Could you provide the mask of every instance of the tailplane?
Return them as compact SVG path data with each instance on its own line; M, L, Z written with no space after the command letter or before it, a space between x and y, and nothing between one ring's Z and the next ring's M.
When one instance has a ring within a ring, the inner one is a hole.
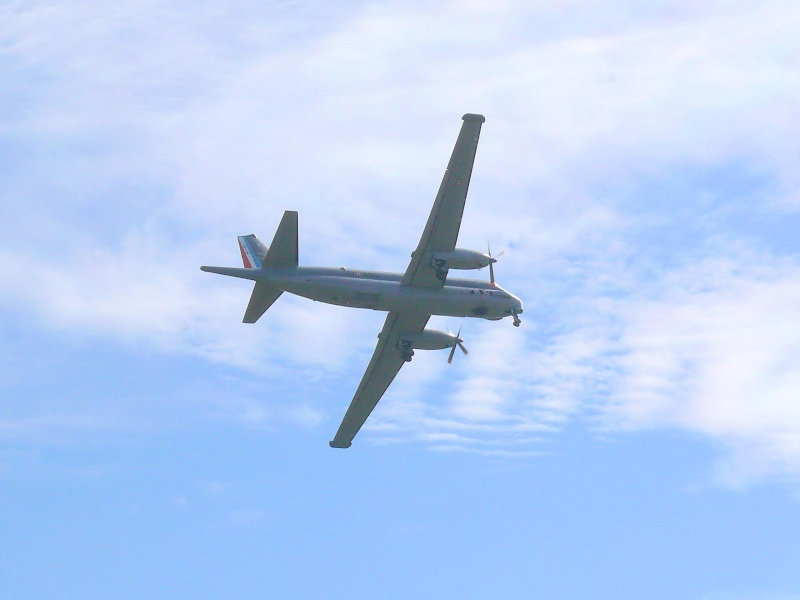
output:
M242 236L238 238L243 261L245 268L292 268L298 266L298 211L285 211L271 244L268 249L255 235ZM243 323L255 323L278 298L282 294L282 290L273 284L258 280L255 285L243 319Z
M269 268L288 268L297 267L299 262L298 241L298 211L285 211L281 221L270 246L263 260L263 266Z
M243 319L243 323L255 323L278 298L283 292L276 284L262 280L262 276L252 271L264 269L294 268L298 266L298 211L285 211L269 249L253 234L237 237L244 269L221 267L200 267L203 271L255 280L255 285Z
M260 281L256 281L249 303L242 321L244 323L255 323L278 298L284 292L279 288L272 284Z
M244 267L249 269L270 268L290 268L298 266L298 211L285 211L271 244L268 249L255 234L237 237Z

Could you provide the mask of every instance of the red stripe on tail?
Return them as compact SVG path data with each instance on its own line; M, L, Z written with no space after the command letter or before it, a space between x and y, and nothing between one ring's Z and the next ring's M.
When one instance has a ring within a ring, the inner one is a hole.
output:
M247 256L247 254L241 242L242 241L239 241L239 245L242 258L244 267L249 269L253 268Z

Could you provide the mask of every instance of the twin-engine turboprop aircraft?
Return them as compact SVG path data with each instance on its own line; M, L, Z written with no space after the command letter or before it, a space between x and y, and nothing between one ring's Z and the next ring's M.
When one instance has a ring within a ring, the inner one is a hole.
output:
M480 132L484 116L466 113L458 138L421 239L404 274L331 268L298 266L298 212L285 211L271 245L267 249L255 235L238 237L244 268L202 266L203 271L252 280L256 282L242 322L254 324L284 291L318 301L343 306L388 311L375 351L352 401L330 446L336 448L347 448L405 362L411 361L415 350L450 349L449 363L457 346L466 354L460 335L425 328L430 316L476 317L495 321L511 315L514 326L519 326L523 309L521 300L495 283L493 265L496 260L489 254L455 247L461 222ZM490 282L448 278L449 269L479 269L488 266L490 270Z

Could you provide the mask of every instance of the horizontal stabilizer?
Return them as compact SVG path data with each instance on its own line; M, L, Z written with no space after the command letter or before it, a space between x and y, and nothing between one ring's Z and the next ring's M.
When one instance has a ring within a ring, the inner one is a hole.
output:
M201 271L252 280L256 281L258 279L259 275L258 271L252 268L221 267L213 266L201 266Z
M273 240L262 262L264 267L271 268L294 267L298 266L298 211L285 211Z
M278 298L282 294L282 290L271 284L264 282L258 281L255 285L247 308L243 319L243 323L255 323Z

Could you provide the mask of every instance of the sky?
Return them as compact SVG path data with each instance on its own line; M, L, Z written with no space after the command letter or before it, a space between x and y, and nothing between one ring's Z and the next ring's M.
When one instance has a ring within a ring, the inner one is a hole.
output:
M800 599L800 85L800 7L791 0L732 2L606 0L414 2L9 1L0 9L0 598L507 598ZM239 266L235 236L255 233L268 244L284 210L300 211L300 264L403 271L419 239L465 112L486 115L458 246L504 253L496 267L497 281L526 304L522 324L433 317L430 326L461 331L470 353L447 365L445 352L416 352L347 451L328 447L370 357L385 315L284 296L254 325L241 324L251 284L200 272L201 264Z

